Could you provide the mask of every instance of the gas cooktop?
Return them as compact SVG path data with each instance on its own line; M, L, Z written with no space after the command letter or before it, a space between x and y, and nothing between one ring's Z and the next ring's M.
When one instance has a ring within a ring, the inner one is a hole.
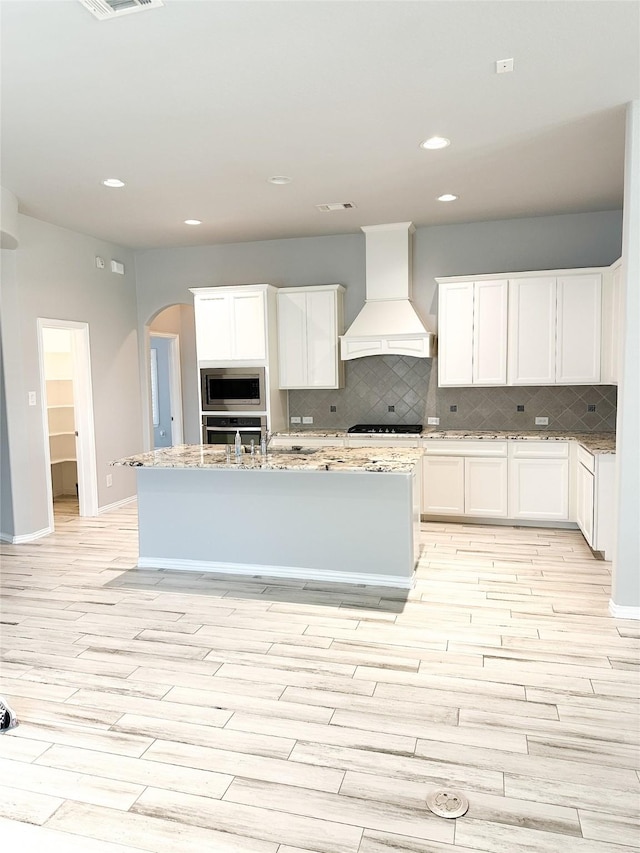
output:
M370 433L393 434L417 434L421 433L423 428L422 424L399 424L394 426L386 424L357 424L347 429L348 433Z

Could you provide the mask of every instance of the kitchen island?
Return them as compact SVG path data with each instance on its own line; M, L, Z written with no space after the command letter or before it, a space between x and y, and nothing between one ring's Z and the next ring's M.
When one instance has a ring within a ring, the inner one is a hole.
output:
M144 453L118 460L112 464L137 468L139 528L139 568L179 569L411 588L419 550L420 488L420 450L409 448L286 448L269 451L265 457L245 453L228 461L224 448L205 445L185 445Z

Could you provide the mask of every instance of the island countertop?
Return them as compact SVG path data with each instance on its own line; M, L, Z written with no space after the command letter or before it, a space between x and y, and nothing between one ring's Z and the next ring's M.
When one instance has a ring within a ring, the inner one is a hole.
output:
M254 455L244 452L237 461L232 451L231 459L227 460L225 447L208 445L178 445L129 456L110 463L115 466L158 468L237 470L291 471L400 473L409 475L423 455L420 448L366 447L351 448L343 447L301 448L297 450L286 448L269 449L265 458L259 452Z

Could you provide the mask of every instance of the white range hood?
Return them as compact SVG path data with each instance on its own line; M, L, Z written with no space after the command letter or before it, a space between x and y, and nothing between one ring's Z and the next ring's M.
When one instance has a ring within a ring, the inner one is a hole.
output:
M341 358L345 360L374 355L397 354L418 357L433 357L435 350L435 337L418 315L411 301L411 283L412 263L411 240L415 228L410 222L361 227L366 237L366 303L345 334L341 338Z

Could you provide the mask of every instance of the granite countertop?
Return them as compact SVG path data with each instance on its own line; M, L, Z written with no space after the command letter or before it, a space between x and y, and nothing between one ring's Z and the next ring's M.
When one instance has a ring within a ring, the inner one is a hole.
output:
M616 450L615 432L593 433L584 433L568 431L504 431L444 430L424 429L420 435L397 433L348 434L346 430L322 431L301 430L294 432L278 432L277 437L301 441L304 437L327 438L337 438L356 437L361 440L369 435L376 439L384 438L392 441L399 438L410 438L486 440L503 440L576 441L591 454L615 454Z
M237 462L232 452L231 460L227 461L225 447L205 445L179 445L122 458L110 464L116 466L162 468L234 470L264 470L327 471L393 473L407 474L412 472L415 465L423 456L420 448L352 448L336 447L303 449L298 452L283 448L270 448L265 459L257 452L255 456L244 452Z

